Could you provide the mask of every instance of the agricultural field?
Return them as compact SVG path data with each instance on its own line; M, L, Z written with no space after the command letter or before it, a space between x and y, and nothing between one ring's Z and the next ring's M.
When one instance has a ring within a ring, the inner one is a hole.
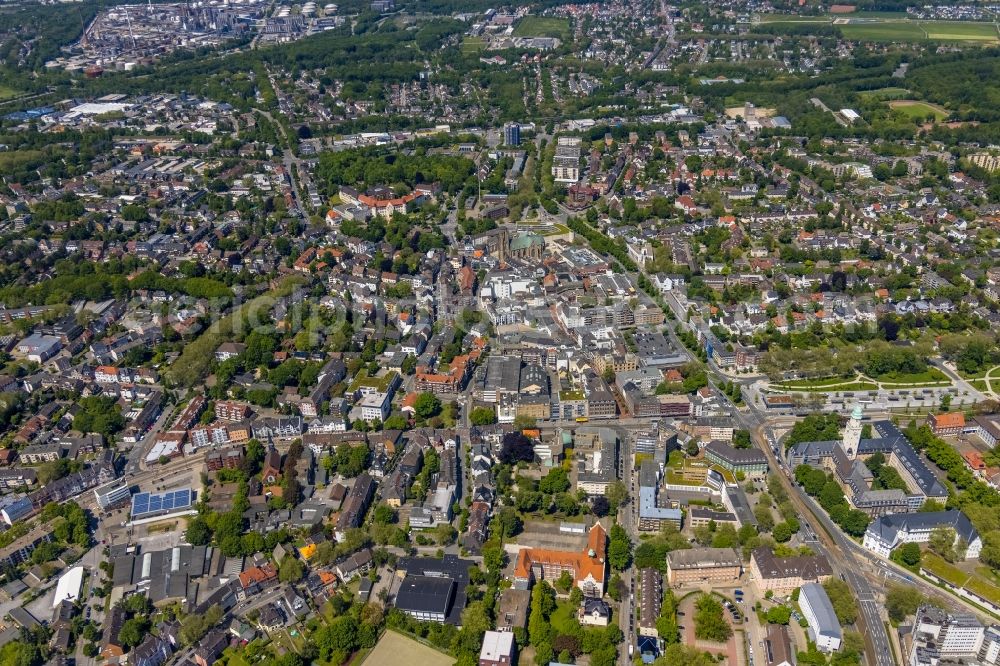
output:
M912 20L899 13L860 13L847 15L800 16L776 14L769 14L756 17L758 23L771 25L784 23L800 25L806 23L821 25L832 25L839 29L846 39L877 42L898 41L981 42L985 44L994 44L1000 42L1000 33L996 24L984 22L929 20Z
M941 121L947 118L950 114L947 110L940 106L934 104L913 100L894 100L889 102L889 106L894 110L899 111L915 119L924 119L933 116L936 121Z
M973 41L996 42L1000 39L996 24L975 22L935 21L921 22L921 26L925 29L930 39L941 41L964 41L969 40Z
M762 24L779 23L816 23L820 24L833 22L831 16L827 15L807 16L780 14L769 14L757 15L754 20Z
M571 36L569 19L554 17L524 16L518 23L513 32L514 36L521 37L553 37L561 39L565 42L570 40Z
M845 39L861 41L889 42L904 41L924 41L928 39L927 33L915 22L889 21L872 20L858 23L837 24Z
M363 663L369 666L378 666L384 664L398 663L410 666L450 666L455 662L453 658L415 640L392 631L387 630Z

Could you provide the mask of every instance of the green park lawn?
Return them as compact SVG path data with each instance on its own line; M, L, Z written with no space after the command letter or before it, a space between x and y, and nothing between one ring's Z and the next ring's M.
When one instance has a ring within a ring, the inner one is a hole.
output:
M842 380L837 383L828 382L804 383L785 382L785 383L772 385L772 388L782 391L798 392L819 393L853 392L864 391L873 391L877 389L876 385L870 382L860 381Z
M925 371L920 373L889 373L878 378L880 382L889 384L912 385L935 384L937 383L944 384L950 383L950 380L939 370L935 368L929 368Z

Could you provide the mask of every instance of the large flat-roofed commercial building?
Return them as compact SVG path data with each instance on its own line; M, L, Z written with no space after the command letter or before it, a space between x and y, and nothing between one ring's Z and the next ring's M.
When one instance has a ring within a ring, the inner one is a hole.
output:
M667 583L673 587L711 583L736 583L741 573L741 563L739 555L734 548L694 548L683 550L671 551L667 556Z
M758 526L758 522L754 513L750 508L749 501L742 487L738 485L724 485L722 488L722 496L723 504L731 513L735 515L738 522L738 528L747 525Z
M469 582L469 569L474 563L449 554L441 558L425 557L404 557L396 561L396 575L403 579L396 601L396 607L417 619L452 624L460 624L460 615L466 604L466 588Z
M758 449L753 448L747 449L737 449L721 441L710 441L704 450L705 459L709 462L720 466L734 473L741 472L751 477L766 475L768 468L768 463L766 455Z
M824 588L819 583L807 583L800 588L798 603L807 622L809 635L819 650L826 652L833 652L840 648L842 637L841 627L831 602Z
M135 520L169 514L178 511L188 510L192 507L194 496L193 491L189 488L185 488L157 493L142 492L132 496L131 519Z
M557 141L552 163L551 172L556 183L576 183L579 179L580 169L581 139L577 137L560 137Z
M987 630L974 614L968 613L950 614L936 607L924 606L916 610L907 664L911 666L937 666L941 663L974 663L977 657L983 658L983 663L997 663L989 660L990 655L997 652L989 646L993 641L993 635L987 636Z
M807 556L777 557L771 548L761 547L752 551L750 568L756 588L763 595L768 589L779 595L789 594L796 589L809 582L823 583L832 576L832 569L827 559L822 556Z
M395 605L398 609L420 621L428 621L444 623L451 612L456 593L456 584L453 579L416 575L407 575L401 584L396 596Z
M690 527L694 527L707 526L713 523L717 526L724 525L732 525L735 529L740 526L737 516L734 513L717 511L703 507L695 506L691 506L688 511L688 523Z
M93 492L96 500L102 511L108 511L111 509L128 504L131 497L131 489L129 483L123 478L121 478L94 489Z
M662 507L658 505L657 500L659 475L657 463L647 460L640 465L639 486L639 514L638 527L640 531L659 531L665 523L671 523L680 529L682 518L682 513L681 509Z
M578 451L588 448L586 444L589 440L589 447L593 452L589 461L580 461L577 478L577 490L582 490L590 496L596 496L603 495L610 484L617 480L617 468L619 460L619 441L617 433L609 428L595 428L583 427L576 431L575 443Z
M84 567L78 566L70 569L59 578L52 604L52 608L56 608L64 601L68 601L73 604L78 600L83 583Z

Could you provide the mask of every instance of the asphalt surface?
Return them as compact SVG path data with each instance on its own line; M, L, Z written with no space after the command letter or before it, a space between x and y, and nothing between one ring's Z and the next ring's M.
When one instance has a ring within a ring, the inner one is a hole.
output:
M855 547L860 548L846 537L821 508L816 505L799 487L782 474L778 474L786 487L793 502L809 510L820 523L832 541L833 548L819 540L810 542L810 547L826 557L831 564L835 574L840 576L850 587L858 602L860 615L856 625L866 640L865 659L870 666L895 666L889 639L875 591L868 580L857 572L865 570L866 563L856 561ZM773 472L777 473L779 466L769 441L759 441L761 432L769 429L763 416L753 405L749 405L748 414L744 414L721 392L722 397L731 407L734 417L742 427L750 432L755 442L766 454ZM802 524L814 531L810 521L804 519L808 512L802 511Z

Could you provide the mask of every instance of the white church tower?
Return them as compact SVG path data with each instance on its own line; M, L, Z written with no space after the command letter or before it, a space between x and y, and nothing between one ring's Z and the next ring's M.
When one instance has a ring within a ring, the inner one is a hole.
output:
M861 438L863 413L860 405L856 405L845 428L842 441L843 447L849 459L853 460L857 456L859 444Z

